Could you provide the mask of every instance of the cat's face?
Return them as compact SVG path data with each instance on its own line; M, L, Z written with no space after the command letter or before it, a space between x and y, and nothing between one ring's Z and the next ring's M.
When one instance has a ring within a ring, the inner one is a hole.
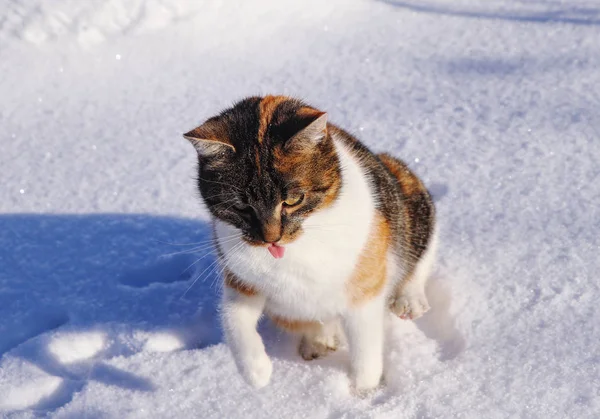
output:
M312 214L332 204L338 195L341 184L339 163L333 142L327 131L326 114L295 100L281 96L268 96L264 98L256 97L243 100L185 135L197 149L199 157L199 172L198 185L203 199L213 216L234 226L243 233L243 239L251 245L286 244L292 242L303 233L303 221Z

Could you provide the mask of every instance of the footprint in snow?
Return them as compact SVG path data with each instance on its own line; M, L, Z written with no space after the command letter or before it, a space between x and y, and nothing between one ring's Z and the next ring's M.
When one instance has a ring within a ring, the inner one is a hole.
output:
M7 370L7 376L13 376L8 369L19 369L22 382L10 382L3 379L0 373L0 411L9 412L32 410L48 414L65 405L91 381L135 391L147 392L155 390L154 384L148 379L111 365L104 360L113 343L106 333L99 331L59 331L30 342L18 350L17 356L3 359L2 368ZM140 333L140 349L157 352L165 352L181 349L184 344L175 337L163 332L159 333Z
M67 365L88 360L94 357L107 347L106 336L101 332L86 332L76 333L65 333L51 338L47 346L48 351L63 365Z

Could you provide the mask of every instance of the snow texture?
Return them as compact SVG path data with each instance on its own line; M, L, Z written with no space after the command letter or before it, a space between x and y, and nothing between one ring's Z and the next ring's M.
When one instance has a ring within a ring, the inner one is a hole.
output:
M432 0L234 1L92 0L21 1L0 0L0 170L0 417L113 418L276 418L449 418L600 418L600 257L600 2L591 0ZM296 352L296 341L265 322L259 327L274 362L273 382L256 392L240 378L219 330L215 306L221 288L209 244L210 229L194 188L195 155L181 134L242 96L269 93L296 95L329 112L331 120L351 130L376 151L389 151L407 161L435 194L440 226L439 262L427 289L432 310L416 322L389 318L385 358L386 386L363 398L352 394L347 376L348 353L344 349L323 360L304 362Z

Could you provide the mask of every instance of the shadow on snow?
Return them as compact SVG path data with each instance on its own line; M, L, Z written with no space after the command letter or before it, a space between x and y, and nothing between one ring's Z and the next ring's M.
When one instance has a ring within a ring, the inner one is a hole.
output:
M570 2L569 6L553 4L540 1L526 2L516 2L512 9L493 5L479 6L471 6L449 3L442 3L438 1L429 1L415 0L411 1L395 0L378 0L393 6L418 12L442 15L481 19L537 23L547 24L556 23L561 23L581 25L600 25L600 7L585 3Z

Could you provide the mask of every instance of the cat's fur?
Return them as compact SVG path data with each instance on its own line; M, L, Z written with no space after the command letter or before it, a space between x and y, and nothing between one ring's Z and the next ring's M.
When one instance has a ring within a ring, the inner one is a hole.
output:
M417 318L429 309L423 286L432 266L436 246L433 202L425 187L404 163L386 154L376 155L351 135L327 121L327 114L297 100L282 96L246 98L185 135L197 149L199 160L198 185L203 199L213 216L215 241L223 271L225 284L221 310L223 329L239 370L247 381L258 388L270 381L272 365L255 326L264 312L279 326L301 334L299 350L303 359L313 359L336 349L340 337L344 332L350 348L352 377L357 390L371 389L379 384L383 370L384 316L389 308L402 318Z

